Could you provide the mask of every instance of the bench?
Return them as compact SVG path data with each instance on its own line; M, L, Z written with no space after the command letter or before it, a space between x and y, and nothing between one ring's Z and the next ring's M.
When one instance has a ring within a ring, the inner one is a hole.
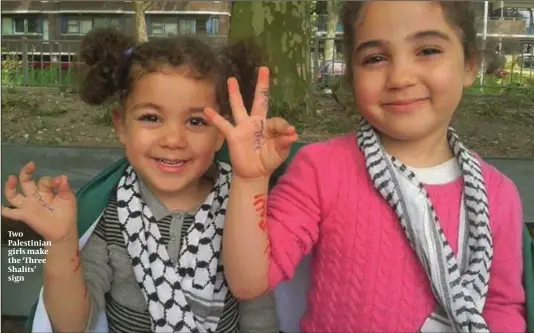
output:
M21 166L31 160L35 161L37 165L36 177L57 175L62 173L68 175L73 189L77 190L103 169L110 165L123 156L122 150L117 148L40 147L28 146L2 145L2 189L9 174L17 174ZM1 297L2 317L26 317L31 307L37 299L42 283L42 265L36 265L36 270L31 273L23 273L24 280L17 283L7 281L12 274L8 272L8 250L7 243L9 231L16 232L22 232L25 240L37 240L41 238L22 223L2 220L2 278L3 292ZM534 165L534 159L516 159L488 158L487 161L495 166L514 180L518 187L522 198L525 221L534 225ZM283 303L294 302L289 295L278 300ZM2 205L7 203L2 192ZM43 258L38 255L32 255L33 258ZM297 288L306 288L305 284ZM300 266L306 266L306 261Z

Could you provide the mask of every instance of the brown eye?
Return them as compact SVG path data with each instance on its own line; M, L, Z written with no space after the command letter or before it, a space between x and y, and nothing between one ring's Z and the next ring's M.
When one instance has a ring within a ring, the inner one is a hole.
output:
M138 118L139 121L150 122L158 122L160 120L158 116L153 114L144 114Z
M366 65L370 65L378 63L386 59L383 57L379 55L373 55L375 56L368 57L364 59L363 64Z
M423 56L429 56L442 53L443 52L439 49L435 48L428 47L430 48L425 48L421 50L419 54Z
M188 122L190 125L196 127L203 126L207 125L207 123L203 118L197 117L193 117L189 119Z

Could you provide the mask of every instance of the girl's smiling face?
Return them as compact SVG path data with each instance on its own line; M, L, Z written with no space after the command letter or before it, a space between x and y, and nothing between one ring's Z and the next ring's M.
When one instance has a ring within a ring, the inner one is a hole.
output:
M179 191L186 190L197 185L198 181L206 172L213 162L215 152L220 149L225 140L216 128L208 123L202 109L208 106L217 109L215 88L213 83L208 80L200 80L191 78L184 69L169 69L143 75L138 79L132 92L125 101L124 110L114 113L114 124L120 140L124 146L128 160L150 189L159 197L167 197Z
M352 53L353 89L361 114L384 135L396 140L411 141L420 140L439 132L444 134L460 101L464 87L471 85L476 76L476 67L473 61L466 61L460 31L448 22L439 3L427 1L373 1L366 3L354 28L355 41Z

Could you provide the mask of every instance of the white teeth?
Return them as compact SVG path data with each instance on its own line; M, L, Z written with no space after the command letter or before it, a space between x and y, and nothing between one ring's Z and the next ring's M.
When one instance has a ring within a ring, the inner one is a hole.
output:
M160 163L172 166L180 166L185 163L184 162L184 161L171 160L161 159L157 159Z

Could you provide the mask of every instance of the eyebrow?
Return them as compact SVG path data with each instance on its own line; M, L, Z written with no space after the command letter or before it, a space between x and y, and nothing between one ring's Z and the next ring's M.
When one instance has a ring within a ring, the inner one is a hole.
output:
M417 32L416 33L409 35L407 39L411 41L416 40L427 38L438 38L447 41L451 40L449 36L445 33L438 30L427 30L423 31ZM371 40L363 42L357 45L355 49L354 53L357 54L363 51L364 49L369 48L379 47L387 43L382 40Z
M207 107L204 106L197 106L193 107L190 107L188 110L189 113L203 113L205 108Z
M149 108L149 109L153 109L160 112L164 109L162 107L156 104L149 102L143 102L134 105L133 110Z
M148 102L143 102L135 105L134 104L133 110L144 109L152 109L159 112L163 112L164 108L161 106L154 103ZM203 113L205 108L204 106L195 106L187 108L187 112L191 114L196 113Z

